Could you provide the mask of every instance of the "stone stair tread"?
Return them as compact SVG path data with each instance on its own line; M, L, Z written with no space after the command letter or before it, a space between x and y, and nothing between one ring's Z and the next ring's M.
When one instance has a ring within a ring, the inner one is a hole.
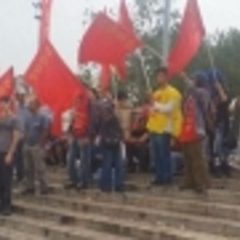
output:
M224 202L228 203L229 199L229 203L233 205L237 205L239 203L235 203L231 201L230 202L231 198L239 201L240 203L240 191L233 191L225 189L210 189L207 196L202 196L190 191L180 191L175 187L171 187L167 189L165 188L158 188L146 189L143 191L137 191L138 194L142 196L144 194L148 196L155 197L159 197L163 196L167 197L176 198L183 200L198 200L210 202L215 202L217 201L221 203ZM63 185L58 183L54 183L50 185L52 189L55 190L56 194L60 194L62 189L65 193L67 192L63 189ZM100 192L96 189L91 189L88 191L94 194ZM73 191L69 191L67 193L73 194ZM132 193L134 192L130 192L128 193Z
M111 203L113 202L103 203L97 202L93 203L85 201L86 204L92 204L92 206L99 206L108 208L112 209L116 209L120 211L122 210L120 209L125 209L130 212L138 212L146 214L159 214L168 216L177 217L183 219L188 219L193 221L195 220L212 223L210 222L216 222L224 224L228 224L240 227L240 223L238 223L235 221L227 219L219 219L211 217L199 216L193 215L186 213L180 213L159 209L155 209L144 207L132 206L126 205L122 205ZM75 215L77 213L70 210L63 210L59 208L49 208L48 211L61 212L66 214L70 213Z
M22 223L26 223L30 225L48 229L53 229L63 234L67 234L72 233L70 234L78 235L87 239L92 240L134 240L134 238L117 236L107 233L100 232L90 229L84 228L80 226L74 227L76 226L58 224L52 221L46 220L45 218L43 222L42 220L24 216L22 216L14 215L9 218L4 220L8 221L12 221L16 222L20 224ZM43 240L43 238L37 238L36 239L34 235L34 238L26 238L28 239L21 238L18 240ZM6 226L1 228L7 232L11 230L6 230ZM27 233L23 232L25 233L19 233L19 235L23 236ZM3 220L4 218L0 218L0 220L2 219ZM10 238L9 240L14 240ZM44 237L45 240L47 238L45 237ZM1 237L1 233L0 231L0 235Z
M171 204L178 203L178 204L199 205L203 206L207 208L223 208L229 210L240 211L240 206L226 203L218 202L210 202L207 198L205 199L177 199L175 198L173 199L166 196L156 197L158 196L150 196L144 195L144 199L144 202L140 200L142 200L143 199L143 195L142 194L134 193L129 193L131 192L127 193L122 196L112 194L111 196L107 196L107 198L105 194L99 194L99 193L94 195L90 194L83 198L82 194L80 199L79 195L73 197L57 195L48 196L47 198L54 200L61 200L66 201L70 203L72 202L77 203L78 201L82 202L87 201L93 202L97 204L104 203L109 203L107 204L114 203L123 204L131 206L134 205L129 201L131 198L139 200L139 201L139 204L142 203L147 202L156 202L167 201ZM156 210L155 206L151 207L148 207L148 208ZM96 203L96 199L98 200L97 203ZM139 207L139 205L138 205L135 207Z
M46 240L42 237L41 237L34 235L35 236L29 234L20 232L15 230L11 228L4 227L0 227L0 239L3 240Z
M20 202L18 201L17 205L24 208L30 209L34 209L38 211L44 212L48 212L52 214L63 215L70 216L77 219L86 219L86 220L90 219L97 222L107 222L113 224L130 227L134 227L138 228L147 229L153 231L157 230L161 230L162 223L164 225L162 221L158 221L150 224L142 221L136 221L128 219L117 219L112 217L99 215L100 214L87 213L87 214L71 210L67 210L59 208L53 208L44 206L40 206L36 204ZM183 221L208 224L215 224L230 225L236 228L240 229L240 223L226 219L219 219L208 217L209 218L198 216L197 217L192 215L172 212L161 210L155 211L153 210L139 209L143 212L147 211L152 214L159 214L159 218L161 215L161 220L165 217L177 218L180 221L185 222ZM128 210L136 211L135 207L131 208ZM184 227L184 224L178 224L176 225Z

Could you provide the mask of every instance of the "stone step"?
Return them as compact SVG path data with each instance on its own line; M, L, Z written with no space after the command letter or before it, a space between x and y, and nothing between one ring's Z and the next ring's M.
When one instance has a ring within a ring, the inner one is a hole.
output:
M99 193L94 195L86 194L85 196L81 195L77 195L74 197L57 196L39 197L31 200L40 204L48 204L49 206L58 207L69 208L73 210L79 209L77 210L93 209L98 208L98 209L107 207L111 206L116 208L124 206L125 207L135 207L137 212L138 208L144 208L152 210L164 210L181 213L186 213L191 214L197 216L201 216L227 219L232 220L240 221L240 206L229 205L227 204L209 202L202 200L192 200L172 199L164 196L159 198L153 197L145 196L138 194L127 193L123 195L116 194L108 195ZM141 217L141 210L139 214ZM121 212L121 208L119 211Z
M29 234L20 232L15 230L16 229L4 227L1 226L0 229L0 240L46 240L45 238L37 236L38 235Z
M151 188L150 184L152 177L152 175L148 174L137 174L131 175L130 173L127 178L126 185L128 190L137 191L141 190L145 190ZM211 188L214 189L226 189L234 191L240 191L240 181L239 177L236 177L232 178L218 178L220 179L212 178L211 181ZM67 172L62 170L59 174L59 172L50 172L49 175L49 182L52 183L63 184L68 181L68 174ZM175 180L176 185L178 185L182 182L181 178L177 177Z
M6 234L13 229L18 231L19 236L22 236L22 238L8 238L5 240L114 240L136 240L135 238L127 237L116 236L111 234L105 233L100 232L83 228L80 226L72 226L68 219L65 219L65 222L59 223L42 218L42 219L31 218L23 216L18 216L14 215L9 218L0 218L1 227ZM1 237L1 231L0 234Z
M240 191L223 190L211 189L208 192L207 196L197 194L191 191L181 191L175 186L172 186L168 187L156 187L149 189L146 190L128 191L128 194L137 194L145 198L146 196L159 198L163 196L169 198L169 199L192 200L198 200L211 203L211 202L216 203L223 203L229 205L240 205ZM55 195L64 196L75 196L79 194L74 190L67 190L69 191L64 190L63 186L62 184L58 184L54 183L56 184L51 184L52 191L53 191ZM94 188L93 188L86 191L81 191L84 192L82 193L87 192L88 195L92 195L94 196L100 192Z
M130 233L130 236L136 236L135 234L139 234L138 236L145 236L146 232L141 227L149 227L148 232L152 234L147 238L152 239L156 230L162 231L159 227L163 224L175 228L180 228L189 229L196 231L209 233L227 237L240 237L240 223L225 219L218 219L210 217L195 216L188 214L178 213L162 210L143 208L138 208L133 206L115 205L108 203L100 207L96 204L91 206L89 204L80 210L68 208L67 210L59 207L44 207L39 204L34 204L29 202L17 200L16 205L19 213L25 215L40 218L58 221L60 222L64 219L67 219L73 223L82 225L93 228L96 230L103 230L115 234L121 234L125 235Z

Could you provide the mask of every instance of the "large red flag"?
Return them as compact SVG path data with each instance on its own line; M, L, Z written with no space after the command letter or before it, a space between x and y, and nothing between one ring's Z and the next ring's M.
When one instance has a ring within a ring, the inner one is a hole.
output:
M134 35L130 35L120 24L115 22L108 17L103 13L98 14L86 33L81 44L78 57L79 62L82 63L91 62L89 61L100 63L101 65L108 66L109 70L111 66L116 67L119 74L121 78L125 78L126 74L125 64L125 60L128 54L129 54L139 47L139 43Z
M68 68L57 52L49 41L45 41L44 45L40 49L26 73L25 76L26 81L30 84L39 98L42 104L46 104L53 112L55 121L54 122L53 132L55 135L59 135L61 131L61 114L72 106L76 96L87 96L87 92L84 86L76 78Z
M110 65L102 65L101 68L101 72L100 83L101 89L105 90L109 89L109 88L111 84L111 70L109 66Z
M40 21L40 36L39 43L41 47L43 45L45 41L49 39L50 29L51 11L52 5L52 1L54 0L41 0L42 15Z
M175 46L170 54L168 62L169 64L169 73L171 77L183 71L197 53L200 47L205 35L205 31L200 12L197 0L188 0L184 16L182 23L180 27L180 32L176 42Z
M126 0L121 0L121 2L119 12L119 20L118 22L120 25L128 34L134 41L135 38L136 43L139 47L143 44L142 43L136 35L135 32L134 28L133 23L129 15L128 9L126 4Z
M12 66L9 70L0 77L0 98L6 97L10 97L12 94L14 90L14 72Z
M131 53L133 51L138 47L136 44L135 39L132 39L119 25L102 13L97 15L97 16L86 33L82 41L79 52L78 59L80 63L86 63L91 61L100 63L101 64L115 65L121 60L125 58L127 54Z

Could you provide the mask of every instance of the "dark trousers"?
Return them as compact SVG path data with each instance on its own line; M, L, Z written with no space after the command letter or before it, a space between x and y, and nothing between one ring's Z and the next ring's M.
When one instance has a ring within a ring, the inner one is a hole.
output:
M128 168L129 172L136 172L138 166L141 172L148 172L150 168L149 158L148 143L136 144L128 143L127 146L127 152ZM137 160L138 162L134 161Z
M152 134L150 138L150 148L152 160L153 165L154 163L155 175L155 179L154 181L159 184L168 184L172 182L173 178L173 172L172 161L171 157L170 144L171 138L169 134Z
M121 146L112 148L104 147L103 145L102 149L103 155L102 172L100 180L100 187L102 191L106 191L108 192L112 190L113 189L117 191L123 190L123 163L121 155L120 147Z
M69 176L72 183L77 184L75 185L81 184L86 187L90 184L91 180L91 160L92 156L91 152L92 152L91 148L91 144L81 144L80 140L75 139L71 144L69 147L68 162L68 166Z
M24 177L24 162L23 151L24 143L22 139L18 144L15 152L14 159L14 166L16 170L17 179L18 181L22 181Z
M13 166L11 165L6 165L5 162L5 154L1 153L0 154L0 207L4 209L12 207L11 206L11 196L12 184Z

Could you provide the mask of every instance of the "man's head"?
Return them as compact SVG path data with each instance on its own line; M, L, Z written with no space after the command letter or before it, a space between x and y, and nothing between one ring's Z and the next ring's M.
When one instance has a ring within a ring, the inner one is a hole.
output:
M159 67L161 68L157 69L156 75L157 73L157 82L160 87L163 87L168 84L169 79L168 78L168 68L166 67Z
M26 94L22 93L16 93L16 99L18 102L18 103L22 105L26 103L25 102Z
M119 91L118 93L117 100L118 98L118 103L123 104L127 103L128 99L128 96L126 92L124 91Z
M32 112L36 112L38 111L40 107L40 103L37 97L36 96L32 96L29 100L28 105L30 111Z

